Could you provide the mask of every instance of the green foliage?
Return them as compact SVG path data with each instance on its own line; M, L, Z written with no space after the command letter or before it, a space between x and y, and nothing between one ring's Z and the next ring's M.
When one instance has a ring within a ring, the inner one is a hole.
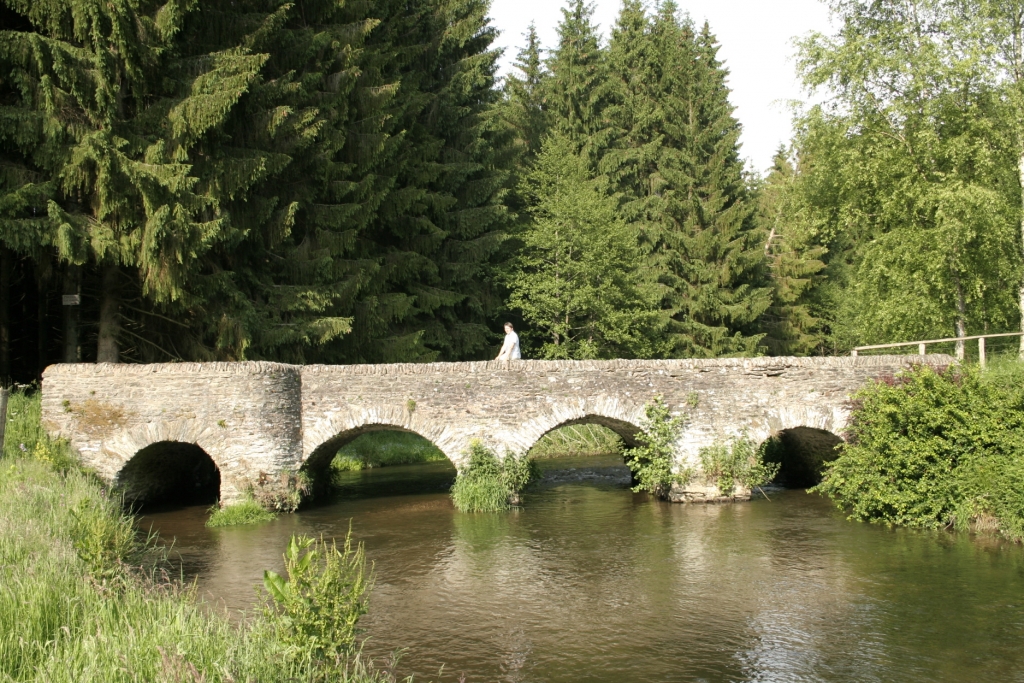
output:
M447 460L446 456L431 442L416 434L408 432L388 431L363 434L341 448L331 463L332 472L345 472L380 467L440 461Z
M1018 383L1007 387L968 367L956 367L940 372L922 366L888 381L877 381L856 394L856 405L845 444L841 445L838 458L827 465L824 478L816 490L828 495L855 520L920 527L954 526L966 529L978 516L995 516L1000 530L1013 539L1024 538L1024 497L1020 483L1024 480L1024 396Z
M624 456L627 464L630 468L637 483L633 488L634 492L644 491L659 497L666 497L673 483L689 478L689 472L674 472L676 444L685 426L685 416L671 414L669 408L660 396L645 405L645 415L637 439L639 446L624 450Z
M502 462L479 441L473 441L467 454L467 460L451 488L451 496L456 509L462 512L490 512L509 510L511 501L538 473L536 464L527 456L517 457L508 453Z
M352 648L343 660L329 665L293 658L294 647L280 639L282 625L279 615L257 615L240 623L202 603L194 589L164 578L161 552L135 530L135 521L96 479L74 467L57 471L50 462L20 451L0 461L0 598L0 679L54 683L160 681L206 681L213 683L244 681L284 683L296 680L347 683L384 683L395 680L388 672L376 669ZM39 434L38 412L17 410L7 427L20 435ZM315 586L324 583L307 572L304 576ZM32 450L48 442L38 438ZM351 554L348 569L356 570Z
M523 246L505 280L510 290L509 305L522 313L523 317L537 329L542 341L540 353L545 358L578 358L649 357L658 354L657 338L658 314L654 306L657 293L640 278L642 255L637 246L638 232L619 218L616 202L603 183L596 179L568 136L556 135L546 140L532 171L526 177L524 193L533 199L532 222L521 235Z
M44 462L61 471L66 471L77 467L77 462L65 441L52 439L41 424L41 392L33 389L19 389L10 392L7 410L7 418L3 456L7 458L29 457Z
M266 509L249 496L240 502L230 505L211 507L212 513L205 526L212 528L241 525L255 524L274 520L277 516L275 513Z
M981 9L938 1L835 4L836 36L813 35L802 43L800 66L807 86L826 88L831 98L803 115L796 141L801 172L794 185L794 220L817 234L812 237L829 251L823 285L816 298L820 316L829 322L832 349L844 350L856 344L955 336L1013 328L1020 322L1017 286L1021 280L1019 152L1004 118L1006 100L986 77L985 60L991 48Z
M781 464L766 462L764 456L764 449L760 448L746 436L733 440L730 444L719 443L700 449L701 477L706 484L717 486L722 496L731 496L737 484L750 488L765 484L773 480L778 474Z
M272 600L264 610L265 617L273 623L290 659L319 670L328 671L338 666L354 651L358 620L367 610L365 595L372 583L372 578L367 574L364 550L361 544L353 548L350 530L340 551L335 543L302 536L292 537L284 556L287 579L272 571L264 572L264 586Z
M529 458L537 459L584 456L617 453L622 452L622 439L613 431L600 425L592 424L567 425L566 426L552 430L539 439L529 452Z

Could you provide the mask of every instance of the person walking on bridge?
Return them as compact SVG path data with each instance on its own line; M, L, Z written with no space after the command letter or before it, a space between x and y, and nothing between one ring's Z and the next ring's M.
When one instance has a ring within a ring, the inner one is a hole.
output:
M505 360L520 359L521 357L519 340L518 336L515 332L512 323L506 321L504 328L506 335L501 350L495 360Z

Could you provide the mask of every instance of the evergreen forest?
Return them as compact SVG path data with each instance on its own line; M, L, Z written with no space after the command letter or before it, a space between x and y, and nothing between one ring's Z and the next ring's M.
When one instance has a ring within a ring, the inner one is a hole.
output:
M674 358L847 353L855 345L1020 330L1024 305L1024 3L991 0L831 1L835 34L805 36L797 46L797 68L816 104L796 110L796 132L765 174L746 165L717 36L671 0L624 0L615 24L602 36L585 0L567 0L554 45L543 46L533 28L524 37L511 74L501 78L487 0L165 0L0 0L0 382L32 382L49 363L273 360L294 363L375 363L493 358L505 319L520 329L526 358Z

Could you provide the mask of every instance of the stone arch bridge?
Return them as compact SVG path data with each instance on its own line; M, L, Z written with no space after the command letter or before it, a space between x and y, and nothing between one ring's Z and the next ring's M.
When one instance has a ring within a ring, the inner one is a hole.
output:
M567 424L596 423L609 427L630 444L634 444L646 403L660 394L674 412L687 414L687 426L676 449L679 465L695 464L700 447L744 433L758 442L782 430L805 427L841 435L848 420L848 396L868 380L896 373L911 363L949 364L946 355L688 360L510 361L334 366L317 365L297 366L264 362L150 364L72 364L51 366L45 371L42 388L44 425L53 433L66 438L85 464L109 482L122 485L130 498L146 500L178 488L212 483L223 502L235 501L251 486L286 487L291 472L325 467L339 448L362 433L377 430L412 431L430 440L458 466L471 440L479 439L498 453L524 453L548 431Z

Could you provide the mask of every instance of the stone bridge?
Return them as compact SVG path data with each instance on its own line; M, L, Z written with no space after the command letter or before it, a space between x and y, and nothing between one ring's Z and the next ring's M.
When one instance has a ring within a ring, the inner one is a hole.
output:
M848 420L848 396L870 379L893 374L912 363L949 364L948 356L878 356L868 357L773 358L694 360L506 361L340 366L297 366L264 362L150 364L72 364L51 366L43 373L43 422L51 432L66 438L85 464L134 499L153 500L212 484L224 503L240 498L248 487L286 487L291 473L324 469L341 446L369 430L399 430L417 433L434 443L458 467L471 440L478 439L498 453L525 453L548 431L570 424L597 423L612 429L628 444L634 444L647 402L660 395L675 413L686 414L686 428L677 446L679 466L694 464L700 447L743 434L759 442L786 429L807 428L841 435Z

